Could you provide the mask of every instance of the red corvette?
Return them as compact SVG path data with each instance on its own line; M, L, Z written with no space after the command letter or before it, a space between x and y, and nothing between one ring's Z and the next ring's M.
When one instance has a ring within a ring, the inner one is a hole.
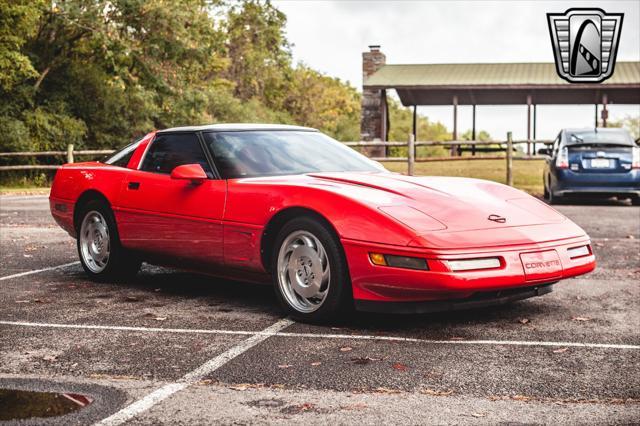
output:
M383 167L315 130L301 127L268 125L213 125L172 129L150 133L103 162L67 164L57 172L50 195L51 213L60 226L76 239L81 264L90 277L97 280L121 279L137 272L142 261L188 269L237 280L273 282L279 300L289 313L302 320L322 321L352 307L365 311L418 312L458 309L505 303L550 292L552 283L594 270L595 260L588 237L580 227L539 200L511 187L483 180L441 177L410 177L387 172Z

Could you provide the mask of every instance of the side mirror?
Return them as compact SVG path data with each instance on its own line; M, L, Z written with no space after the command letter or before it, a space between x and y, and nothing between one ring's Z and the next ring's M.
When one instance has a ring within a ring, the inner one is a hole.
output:
M200 164L184 164L186 165L181 165L173 169L170 175L172 179L189 180L194 184L200 184L207 179L207 175Z
M551 149L549 148L542 148L538 150L538 154L540 155L551 156Z

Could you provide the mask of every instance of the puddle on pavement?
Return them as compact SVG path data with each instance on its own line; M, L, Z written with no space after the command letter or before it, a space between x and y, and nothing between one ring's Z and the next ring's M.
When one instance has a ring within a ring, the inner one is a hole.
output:
M0 389L0 421L25 419L32 418L43 418L59 416L71 413L80 409L90 404L92 400L86 396L78 394L67 393L41 392L7 389Z

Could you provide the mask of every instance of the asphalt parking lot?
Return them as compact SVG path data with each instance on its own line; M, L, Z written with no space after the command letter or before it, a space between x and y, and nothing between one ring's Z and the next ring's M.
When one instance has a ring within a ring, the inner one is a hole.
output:
M557 208L584 228L591 236L599 265L595 273L559 283L552 294L502 307L463 312L414 316L358 315L332 327L297 324L281 316L269 287L229 282L146 265L136 279L124 284L95 284L86 279L77 261L75 242L52 222L45 196L1 196L0 201L0 386L36 390L58 389L86 394L95 401L88 407L64 418L61 423L198 424L291 423L328 424L483 424L510 423L627 424L640 422L640 208L620 205L564 205Z

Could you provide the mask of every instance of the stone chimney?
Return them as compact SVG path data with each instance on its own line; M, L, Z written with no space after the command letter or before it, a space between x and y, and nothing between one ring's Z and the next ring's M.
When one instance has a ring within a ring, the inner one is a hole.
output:
M363 141L386 140L387 122L387 115L386 94L386 90L374 90L363 88L361 111L361 138ZM380 50L380 45L371 45L368 51L362 53L363 84L368 78L386 64L386 57ZM377 157L385 157L385 148L371 147L365 150L370 156Z

